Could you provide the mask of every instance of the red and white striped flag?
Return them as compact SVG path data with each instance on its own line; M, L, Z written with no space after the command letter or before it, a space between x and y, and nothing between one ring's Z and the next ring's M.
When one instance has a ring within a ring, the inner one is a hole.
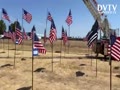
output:
M57 33L55 25L53 20L52 19L51 25L49 38L50 43L52 44L57 38L56 31Z
M71 10L69 10L69 13L67 17L66 22L68 25L69 27L72 23L72 17Z
M48 13L47 20L52 21L52 17L49 11Z
M30 23L32 19L32 15L30 13L23 9L23 19L27 21L26 22Z
M23 36L21 31L20 30L19 26L17 25L15 29L16 36L18 36L18 44L21 44L23 40Z
M3 8L2 9L2 14L4 15L1 17L9 21L10 23L10 20L6 10Z
M36 31L35 26L34 25L32 29L31 33L32 31L32 36L33 44L34 48L37 48L39 53L46 54L46 50L42 43L40 41L38 37L35 32Z
M65 46L68 40L67 33L67 32L66 30L64 33L63 42Z
M111 35L111 39L110 37L111 41L111 45L108 46L108 54L112 56L115 60L120 61L120 37L116 37L115 35Z

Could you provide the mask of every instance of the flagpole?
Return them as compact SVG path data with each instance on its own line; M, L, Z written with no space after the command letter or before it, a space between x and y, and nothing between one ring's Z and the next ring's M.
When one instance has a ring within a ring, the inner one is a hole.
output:
M92 49L91 51L91 67L92 65Z
M62 39L61 37L61 42L60 53L60 63L61 65L61 61L62 55L61 57L62 51Z
M2 44L3 52L1 53L5 53L4 48L4 36L2 39ZM1 20L3 20L2 17L2 11L1 14ZM1 27L2 27L2 26L1 25Z
M34 36L32 36L32 90L33 90L33 84L34 86L33 80L34 82L34 76L33 72L34 68L34 62L33 49L33 42L34 38L33 40ZM34 35L34 34L33 33L33 35Z
M68 45L68 53L69 55L70 43L70 24L68 27L69 32L69 36Z
M8 59L9 57L9 36L10 38L9 29L12 29L11 28L11 26L9 26L8 29ZM10 27L10 28L9 28L9 27Z
M47 34L47 20L48 22L47 18L48 12L48 8L47 10L46 21L46 32ZM46 45L46 41L44 41L44 45L45 46ZM44 37L44 40L45 40L46 37ZM44 31L44 33L45 33L45 32ZM46 36L47 36L48 35L46 35Z
M52 62L51 60L52 66L52 73L53 71L53 41L52 43L52 48L51 46L52 50Z
M1 12L1 21L2 19L2 10ZM2 44L3 46L3 42L1 40ZM1 48L3 47L2 45ZM1 39L2 39L2 38L1 37Z
M4 44L4 36L3 39L3 53L5 53Z
M66 47L66 43L64 46L65 50L64 51L64 56L65 58Z
M9 57L9 36L8 38L8 59Z
M110 72L110 90L112 90L112 66L111 53L111 41L109 37L110 49L110 53L109 60Z
M14 42L15 46L14 57L14 68L15 70L16 58L16 27L17 21L15 24L15 38Z
M97 47L97 39L96 41L96 54L97 52L96 59L96 78L97 76L97 63L98 54L97 50L98 52Z
M22 50L22 56L21 60L25 60L24 55L24 41L23 28L23 8L22 11L22 29L21 27L22 33L22 37L23 41L22 39L22 46L21 44Z

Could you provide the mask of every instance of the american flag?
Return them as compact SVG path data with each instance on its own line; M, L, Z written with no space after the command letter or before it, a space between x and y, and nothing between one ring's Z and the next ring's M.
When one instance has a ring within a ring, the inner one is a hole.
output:
M24 27L23 30L23 37L26 41L28 39L28 35L26 33Z
M4 37L9 37L9 32L4 31Z
M72 17L71 10L69 10L69 13L67 17L66 22L68 25L69 27L72 23Z
M111 43L108 48L108 54L112 56L115 60L120 61L120 37L116 37L116 36L111 34L110 39L110 43Z
M46 54L46 50L41 42L40 42L38 37L35 32L36 31L35 28L34 26L31 32L32 32L33 39L32 37L33 43L34 48L37 48L39 52L39 53Z
M9 28L9 35L12 41L15 42L16 38L16 33L12 31L12 29L10 25Z
M63 39L65 35L64 27L62 27L61 39Z
M49 11L48 13L47 20L52 21L52 17Z
M27 21L26 22L30 23L32 19L32 15L30 13L23 9L23 19Z
M44 33L44 43L48 42L47 41L46 30L45 28Z
M2 12L3 16L2 17L10 22L10 20L6 10L3 8L2 7Z
M67 32L66 30L64 33L63 42L65 46L68 40L67 33Z
M98 22L97 20L96 20L93 26L92 27L92 28L88 37L88 46L89 48L96 39L97 39L98 35L98 31L97 31L99 27Z
M56 28L56 27L53 20L52 19L51 25L49 38L50 43L52 44L57 38L56 31L57 33Z
M16 38L18 35L18 44L21 44L23 40L23 36L21 31L20 30L20 26L19 28L18 23L15 28Z
M39 40L39 39L35 33L34 36L34 47L36 47L38 49L39 53L46 54L46 50L43 45Z
M33 36L36 31L36 29L34 25L31 31L30 38L33 39Z
M66 32L62 26L62 33L61 37L63 41L64 46L65 45L68 39L67 38L67 30Z
M84 40L84 41L88 41L89 34L92 32L90 30L85 37Z

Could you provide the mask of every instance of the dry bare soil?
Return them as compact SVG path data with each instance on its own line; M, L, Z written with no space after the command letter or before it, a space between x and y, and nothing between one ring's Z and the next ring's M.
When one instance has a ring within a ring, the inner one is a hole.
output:
M46 45L47 51L46 55L39 54L41 55L34 57L33 65L34 69L33 76L33 86L34 90L110 90L110 68L109 63L108 61L104 61L104 59L97 59L97 77L96 74L96 59L87 57L88 55L91 56L91 54L86 45L86 42L80 41L70 41L70 46L69 55L68 53L68 49L63 46L62 48L61 59L60 58L60 53L56 53L56 51L60 51L61 43L61 41L56 41L54 45L54 50L53 57L54 55L53 62L53 72L52 70L51 47L49 43L49 41ZM2 45L2 41L1 39L0 50L0 90L33 90L31 89L32 81L32 60L31 55L32 57L31 50L31 42L29 41L25 41L24 43L24 47L21 46L22 45L17 45L16 48L16 56L15 53L14 49L14 45L10 40L9 49L9 58L7 58L8 54L8 47L7 40L4 41L4 48ZM116 77L120 75L120 62L114 61L112 63L112 90L120 90L120 77ZM21 60L22 57L25 57L26 60ZM94 52L93 54L92 52L92 56L95 56ZM14 54L15 55L15 63L14 60ZM5 51L5 53L1 52ZM24 51L22 51L23 49L24 48Z

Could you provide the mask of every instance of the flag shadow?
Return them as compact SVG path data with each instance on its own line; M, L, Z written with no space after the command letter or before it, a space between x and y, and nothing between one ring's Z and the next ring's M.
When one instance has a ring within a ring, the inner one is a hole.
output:
M116 77L120 78L120 75L116 75Z
M10 64L6 64L1 66L0 67L1 68L7 67L14 66Z
M30 90L31 88L31 86L27 86L29 87L23 87L16 90Z
M86 66L86 64L81 64L78 66Z
M98 59L102 61L108 62L109 58L108 57L104 58L104 57L92 56L86 56L88 55L84 56L89 59Z
M45 72L45 68L38 68L33 72Z

